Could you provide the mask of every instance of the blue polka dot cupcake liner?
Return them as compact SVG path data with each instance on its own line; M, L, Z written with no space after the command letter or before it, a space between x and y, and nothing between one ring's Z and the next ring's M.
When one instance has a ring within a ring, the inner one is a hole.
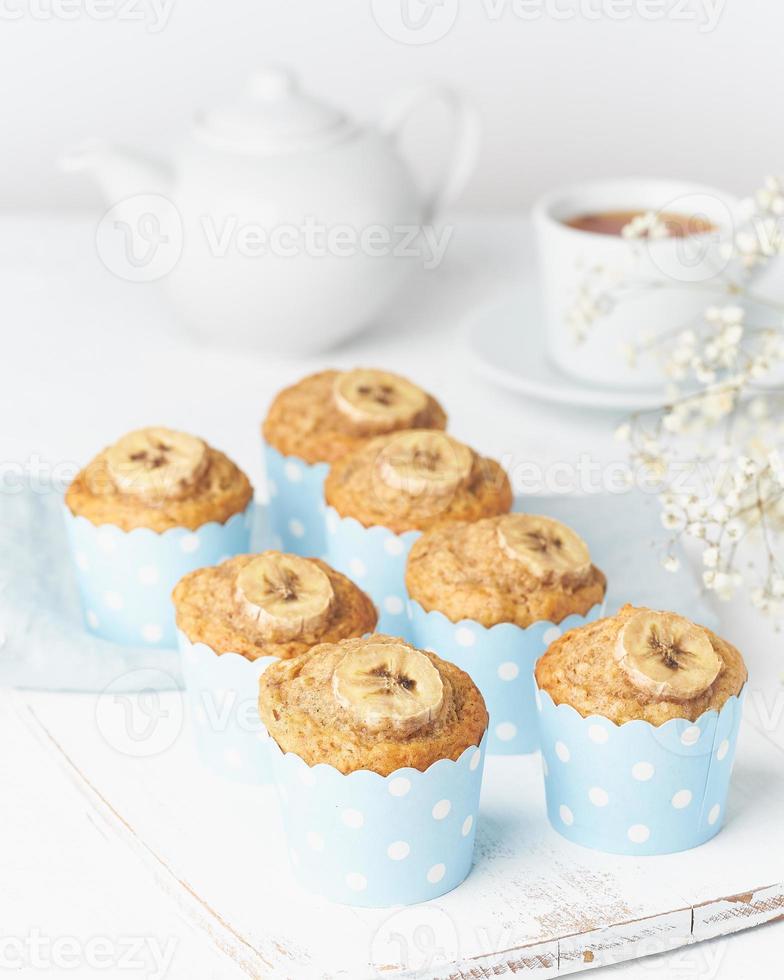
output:
M82 516L74 516L68 507L64 506L66 526L75 567L86 627L89 632L106 640L128 646L143 646L174 649L178 646L171 592L181 577L198 568L215 564L228 557L249 551L255 506L252 501L244 512L236 514L223 524L212 522L203 525L194 531L179 526L160 533L144 527L127 532L111 524L96 526Z
M490 718L488 755L509 755L533 753L539 749L538 719L534 697L533 673L535 664L550 644L567 631L600 618L604 613L604 603L596 604L585 616L571 615L558 624L542 620L524 629L508 622L487 628L472 620L466 619L454 623L439 611L426 612L416 600L409 600L408 609L412 632L412 642L418 647L428 649L455 664L470 675L484 696Z
M414 904L436 898L459 886L471 870L487 735L478 746L468 747L456 761L440 759L423 772L410 768L400 769L385 777L365 769L345 775L326 763L310 767L300 756L282 751L272 739L270 743L270 757L280 801L293 873L301 886L332 901L353 906L380 907Z
M383 526L365 527L355 519L341 517L335 509L328 506L326 510L327 560L332 567L351 578L371 597L380 614L376 631L412 641L412 632L407 610L407 594L405 586L405 572L408 555L413 544L422 532L413 531L397 534Z
M271 535L270 546L277 550L306 557L323 558L326 551L323 488L329 468L327 463L309 464L295 456L285 456L264 441L263 449L268 497L269 530Z
M729 698L720 711L707 711L694 722L675 718L658 727L637 719L619 726L599 715L583 718L570 704L555 705L548 692L536 688L536 696L549 821L555 830L572 842L601 851L627 855L660 855L692 849L715 837L723 824L745 693Z
M258 696L259 678L269 665L277 661L276 657L262 657L252 661L237 653L217 654L209 645L199 642L193 643L178 629L177 636L185 685L190 725L201 762L207 769L228 780L253 784L269 784L272 780L269 753L270 738L258 712Z

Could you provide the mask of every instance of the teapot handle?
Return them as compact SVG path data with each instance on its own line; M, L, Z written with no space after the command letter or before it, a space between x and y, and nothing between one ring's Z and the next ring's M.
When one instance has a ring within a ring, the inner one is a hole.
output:
M453 140L445 173L423 202L423 221L427 222L438 216L461 192L474 170L478 156L481 136L481 124L478 112L471 106L453 89L440 85L426 85L399 94L389 107L381 123L381 129L396 141L400 140L404 126L413 113L430 101L440 102L446 106L453 118Z

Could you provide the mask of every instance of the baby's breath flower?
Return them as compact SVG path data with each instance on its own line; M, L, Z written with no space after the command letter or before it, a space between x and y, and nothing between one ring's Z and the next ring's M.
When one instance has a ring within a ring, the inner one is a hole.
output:
M702 318L672 325L658 335L636 328L622 352L631 371L642 357L654 357L661 368L666 393L659 408L639 415L617 427L614 438L629 445L631 463L661 485L661 524L674 538L660 559L663 568L675 573L681 566L673 548L681 533L702 542L702 582L721 599L728 599L743 582L738 564L755 568L751 549L762 545L766 570L762 587L748 591L756 607L771 615L784 614L784 554L779 556L784 536L784 388L775 372L784 360L784 317L781 304L754 297L753 314L744 312L752 287L752 272L784 252L784 179L774 175L737 211L738 229L718 244L718 252L728 261L725 299L705 309ZM645 254L638 241L666 236L667 225L652 211L637 215L621 232L628 243L625 259L601 266L584 261L578 263L583 280L575 295L567 318L575 340L584 340L590 330L640 288L672 287L667 280L650 282L640 263ZM696 480L697 492L676 492L685 477Z
M713 581L712 589L715 591L719 599L726 601L731 598L735 588L735 582L734 577L722 572L716 572Z
M735 305L723 307L720 312L720 319L725 324L740 324L744 320L745 312L742 307Z
M773 477L779 485L784 486L784 461L776 448L768 454L768 463Z
M665 529L672 530L677 530L684 524L684 517L682 512L673 510L665 510L660 517L662 525Z
M678 558L670 553L667 553L661 560L661 564L665 570L671 573L674 573L678 571L680 567L680 562Z
M681 412L674 410L662 416L662 424L668 432L677 433L683 431L684 427L684 418Z
M710 367L700 358L693 358L691 364L696 380L702 384L712 384L716 379L716 372Z
M614 437L616 441L624 443L629 441L631 436L631 425L628 423L624 423L615 428Z
M643 238L657 239L667 237L669 232L666 223L660 220L655 212L649 211L636 216L622 228L621 235L628 240L637 240Z
M715 546L712 546L705 549L702 556L703 565L707 568L716 568L718 564L720 553L719 548Z

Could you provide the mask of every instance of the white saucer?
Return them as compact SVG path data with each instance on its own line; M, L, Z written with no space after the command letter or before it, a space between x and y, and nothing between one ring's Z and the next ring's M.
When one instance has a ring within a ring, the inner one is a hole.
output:
M579 407L618 410L632 410L658 407L666 402L665 389L651 388L609 388L591 384L564 373L550 361L546 348L544 323L537 289L531 282L522 284L518 291L507 296L497 304L481 311L468 326L468 345L476 371L490 381L503 387L540 400Z

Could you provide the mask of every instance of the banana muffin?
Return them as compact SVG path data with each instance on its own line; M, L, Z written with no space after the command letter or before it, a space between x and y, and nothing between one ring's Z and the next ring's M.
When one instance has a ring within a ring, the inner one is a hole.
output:
M399 639L379 634L367 638L320 644L301 657L273 664L260 678L259 712L267 730L283 752L296 754L311 767L325 762L345 774L364 769L386 776L405 766L424 772L440 759L457 760L469 746L479 746L489 721L482 695L466 673L432 653L420 651Z
M129 433L104 450L77 474L66 493L66 503L72 515L84 517L94 525L112 524L126 531L142 527L161 533L176 526L194 530L209 522L224 523L232 516L245 510L253 495L251 484L243 472L223 454L195 436L161 427L149 427Z
M467 446L441 431L418 429L393 433L371 439L332 465L325 484L325 500L343 517L352 517L365 527L381 525L398 534L413 530L424 531L448 521L473 520L508 512L512 503L512 491L507 475L497 462L480 456Z
M583 716L600 715L620 725L633 720L644 720L657 727L672 719L696 720L707 711L720 710L730 697L739 695L747 679L747 671L742 656L736 648L710 631L677 614L626 605L613 617L605 618L566 633L552 644L536 666L536 680L540 689L547 692L555 704L568 703Z
M238 555L215 566L198 569L185 576L173 591L177 625L191 643L204 643L217 654L238 653L251 660L266 656L288 659L298 656L317 644L361 636L374 630L377 619L376 610L368 596L351 581L320 560L268 551L257 555Z
M525 628L543 619L558 624L571 614L584 615L605 597L606 585L605 575L592 564L587 545L577 533L552 518L516 513L482 519L472 523L458 522L442 525L426 532L415 542L408 558L406 584L409 595L428 612L438 610L454 622L469 618L487 628L504 621Z
M310 376L278 393L261 428L265 441L285 456L295 456L310 464L322 462L331 463L358 446L369 437L401 429L418 428L445 429L447 416L435 399L413 383L393 373L370 369L357 369L348 371L326 370Z

